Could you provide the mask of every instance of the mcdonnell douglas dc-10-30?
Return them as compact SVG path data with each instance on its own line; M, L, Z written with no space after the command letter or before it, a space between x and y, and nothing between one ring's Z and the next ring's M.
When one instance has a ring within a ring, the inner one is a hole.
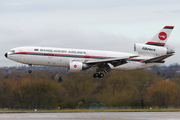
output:
M175 26L166 26L159 32L150 40L147 43L143 44L138 43L134 44L134 51L137 52L136 54L120 52L104 51L97 50L75 49L61 48L41 47L31 46L19 47L11 49L9 52L5 53L5 57L9 59L20 63L27 64L30 66L29 71L27 72L32 73L31 66L34 65L57 66L64 67L68 67L69 72L77 72L91 68L95 68L96 70L95 74L93 76L95 79L96 77L100 78L104 77L104 73L108 74L112 69L119 70L127 70L140 69L159 65L163 64L165 59L175 54L174 47L173 47L166 45L165 45L174 27Z

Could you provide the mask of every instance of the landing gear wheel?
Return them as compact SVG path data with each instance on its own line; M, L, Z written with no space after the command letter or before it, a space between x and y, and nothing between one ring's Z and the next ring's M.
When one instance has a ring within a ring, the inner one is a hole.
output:
M102 73L96 73L92 76L95 78L99 77L97 78L103 78L104 76L104 74Z
M96 73L92 76L95 78L99 76L99 75L100 74Z
M28 70L28 73L31 74L32 72L32 70Z
M98 77L101 78L105 77L104 76L103 72L102 74L101 72Z

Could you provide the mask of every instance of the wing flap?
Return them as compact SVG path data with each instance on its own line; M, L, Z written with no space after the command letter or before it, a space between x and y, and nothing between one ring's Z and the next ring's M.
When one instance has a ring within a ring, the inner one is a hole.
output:
M127 63L126 59L132 58L135 57L139 57L137 56L129 56L125 57L121 57L113 59L97 60L95 61L89 61L85 62L86 64L93 65L97 65L101 64L108 63L112 64L114 67Z

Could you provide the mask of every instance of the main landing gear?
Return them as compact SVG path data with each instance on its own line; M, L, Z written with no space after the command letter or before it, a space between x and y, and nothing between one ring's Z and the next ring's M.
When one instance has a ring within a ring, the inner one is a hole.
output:
M99 78L103 78L104 76L104 74L102 73L96 73L92 76L95 78L98 77Z
M101 64L103 65L98 65L98 69L97 69L95 74L92 76L95 78L103 78L104 76L105 75L101 72L103 72L107 74L111 71L111 69L108 64Z

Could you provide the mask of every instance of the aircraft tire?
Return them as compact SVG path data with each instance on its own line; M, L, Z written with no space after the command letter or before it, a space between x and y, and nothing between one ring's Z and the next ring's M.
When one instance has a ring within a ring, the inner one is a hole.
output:
M98 76L99 78L103 78L104 76L103 72L102 74L101 72Z
M97 73L96 72L93 76L94 78L99 77L99 74Z
M32 70L28 70L28 73L31 74L32 72Z

